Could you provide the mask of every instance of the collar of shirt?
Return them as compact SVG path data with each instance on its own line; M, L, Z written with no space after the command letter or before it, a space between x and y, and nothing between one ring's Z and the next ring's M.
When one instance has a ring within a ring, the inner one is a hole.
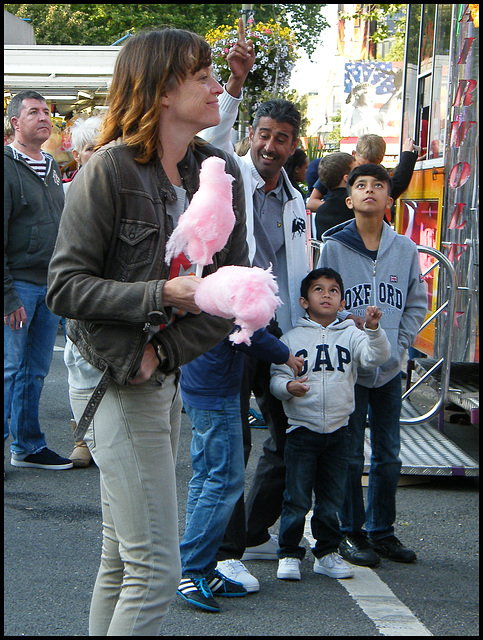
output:
M295 197L289 187L289 181L285 174L285 170L282 168L276 188L268 193L274 193L281 200L282 204L294 198ZM252 160L250 150L248 153L241 157L249 167L253 181L252 184L252 193L254 193L256 189L260 189L265 186L265 182L258 172Z
M246 155L242 157L247 164L249 166L253 182L252 185L253 191L258 188L265 187L265 182L258 172L253 163L251 156L251 151L249 150Z

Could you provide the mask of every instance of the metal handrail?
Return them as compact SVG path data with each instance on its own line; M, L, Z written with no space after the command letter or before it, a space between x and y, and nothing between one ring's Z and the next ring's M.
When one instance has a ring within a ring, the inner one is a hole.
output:
M455 306L457 286L454 267L447 257L439 251L433 248L418 245L418 252L426 253L438 260L427 272L434 269L438 265L442 266L448 279L441 278L441 272L438 284L438 288L443 296L443 286L446 285L447 300L428 318L422 324L418 332L421 331L445 311L447 315L442 340L441 356L437 362L401 396L403 401L416 389L428 379L437 369L441 368L441 382L438 392L438 399L432 408L421 416L413 417L401 417L400 423L404 425L412 425L424 423L439 413L443 407L448 392L450 377L452 344L453 338L453 328L455 313Z
M442 286L446 285L447 291L447 298L422 324L418 333L428 326L431 322L435 322L442 313L447 312L446 321L443 333L441 354L443 354L432 367L408 389L402 396L403 401L441 367L441 383L438 393L438 399L432 408L421 416L411 417L401 417L400 423L404 425L412 425L424 423L439 413L443 407L449 388L453 331L457 285L455 271L453 265L446 256L436 249L420 245L417 246L419 253L426 253L435 258L436 262L421 275L425 276L440 265L448 278L442 278L440 272L438 283L438 290L444 294ZM315 267L319 259L322 242L312 238L308 243L308 249Z

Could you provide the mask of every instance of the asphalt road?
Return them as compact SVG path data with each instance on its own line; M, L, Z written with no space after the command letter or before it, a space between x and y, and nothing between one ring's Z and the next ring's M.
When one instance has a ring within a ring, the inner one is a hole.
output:
M261 583L260 592L243 598L220 600L221 612L217 614L203 613L176 597L166 618L162 633L167 636L362 636L397 635L479 636L479 486L477 478L453 477L435 477L428 482L399 487L396 535L418 553L418 562L409 566L385 560L374 570L364 568L353 580L339 581L314 574L310 551L302 563L302 581L293 583L276 579L276 561L251 561L246 564ZM4 635L9 636L80 636L88 634L88 614L91 594L99 561L101 542L101 519L98 469L94 467L57 472L10 467L7 445L5 449L4 518ZM72 447L66 371L61 351L56 351L41 402L41 420L49 448L68 456ZM177 467L180 535L182 535L188 482L191 476L189 448L190 434L189 420L184 414ZM477 457L478 426L445 425L454 439L470 456ZM248 486L266 434L265 429L252 429L254 444L247 472ZM63 337L59 334L57 344L63 346Z

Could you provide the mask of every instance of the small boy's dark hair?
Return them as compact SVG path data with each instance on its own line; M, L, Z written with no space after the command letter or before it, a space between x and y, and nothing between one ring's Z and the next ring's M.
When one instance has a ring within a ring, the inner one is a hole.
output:
M306 301L308 298L308 294L309 288L311 283L316 280L323 277L328 279L332 279L336 281L340 288L341 294L341 301L344 297L344 291L343 282L341 277L339 273L333 269L328 267L323 267L312 270L302 281L301 284L301 295Z
M354 157L350 154L342 152L334 152L327 155L320 160L318 167L318 172L319 178L323 185L327 187L331 191L338 187L343 179L344 175L349 174L354 163Z
M362 176L371 176L383 182L386 182L388 186L388 193L390 196L392 189L392 180L386 169L380 165L376 164L366 164L357 166L352 170L348 178L346 187L348 195L351 196L352 186L356 179Z

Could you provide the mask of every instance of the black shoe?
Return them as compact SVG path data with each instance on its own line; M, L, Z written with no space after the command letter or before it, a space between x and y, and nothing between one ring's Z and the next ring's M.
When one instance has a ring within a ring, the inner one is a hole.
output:
M206 578L208 586L214 596L227 597L238 597L247 595L249 593L242 584L228 578L215 569L211 575Z
M182 578L177 592L184 600L198 608L211 612L219 612L220 608L213 596L211 591L205 579L187 578Z
M249 411L248 420L250 427L266 427L266 424L261 413L252 408Z
M394 535L392 535L380 540L373 540L372 542L377 553L391 560L398 562L410 563L416 561L417 557L414 551L405 547Z
M365 535L361 533L355 533L345 537L339 546L339 552L342 557L353 564L361 566L374 566L380 563L380 558L374 549L371 543Z
M61 470L70 469L73 467L73 463L70 459L61 457L61 456L45 447L35 454L30 454L23 458L12 452L11 461L11 465L18 467L25 467L54 470Z

